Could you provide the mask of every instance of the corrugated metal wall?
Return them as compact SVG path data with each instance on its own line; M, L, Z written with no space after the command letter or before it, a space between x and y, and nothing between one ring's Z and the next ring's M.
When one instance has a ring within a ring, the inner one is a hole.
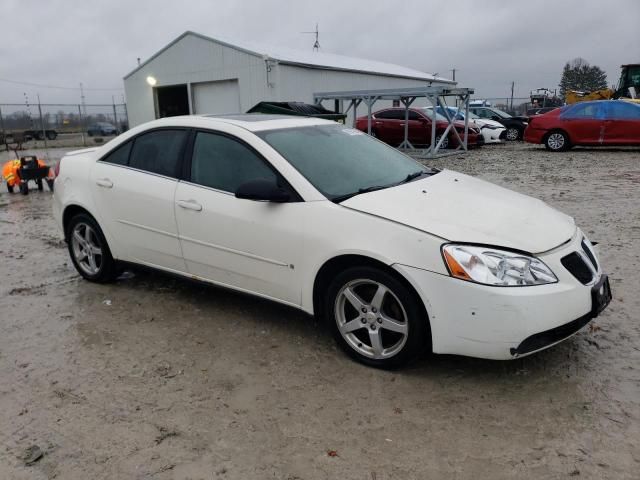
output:
M424 85L423 81L378 75L310 68L281 64L272 66L268 86L265 59L192 35L186 35L125 80L125 88L130 125L134 126L155 119L154 90L146 82L147 75L157 79L157 87L172 85L238 79L240 99L240 108L243 113L261 100L313 102L313 92L344 90L360 90L372 88L393 88L410 87ZM381 108L390 104L381 102L375 108ZM359 115L367 112L363 106L358 111ZM327 104L328 109L334 107Z

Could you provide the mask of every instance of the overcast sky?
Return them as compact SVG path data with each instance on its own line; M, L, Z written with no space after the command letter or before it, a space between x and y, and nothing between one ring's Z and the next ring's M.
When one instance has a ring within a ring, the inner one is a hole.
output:
M564 62L579 56L605 69L609 84L617 83L620 64L640 62L638 25L640 21L640 0L611 0L605 3L590 0L574 1L421 0L415 1L231 0L141 0L94 2L83 0L2 0L2 36L0 50L0 103L22 103L26 92L33 103L38 92L42 102L80 102L80 91L12 84L3 80L75 88L83 82L87 104L122 100L123 76L135 67L137 56L144 60L185 31L192 30L203 34L311 50L314 36L299 33L319 25L321 49L326 52L379 60L449 77L453 67L460 86L476 88L476 97L509 97L511 81L516 81L515 97L527 97L530 90L539 87L557 88Z

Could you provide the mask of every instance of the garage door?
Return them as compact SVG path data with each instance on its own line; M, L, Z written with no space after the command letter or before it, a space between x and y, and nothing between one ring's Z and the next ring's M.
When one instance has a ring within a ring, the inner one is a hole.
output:
M194 113L199 114L215 114L240 113L240 105L238 79L230 80L198 83L192 84L192 92Z

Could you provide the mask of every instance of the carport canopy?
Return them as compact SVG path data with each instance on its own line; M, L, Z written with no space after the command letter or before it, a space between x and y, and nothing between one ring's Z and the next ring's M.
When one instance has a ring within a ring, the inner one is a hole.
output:
M337 104L349 100L349 105L345 111L340 113L347 114L353 107L353 124L355 128L357 116L356 112L359 105L363 102L367 107L368 126L367 130L371 135L372 117L372 106L379 100L396 100L402 103L405 109L404 141L397 147L403 149L415 149L408 139L409 108L417 98L427 98L433 107L431 111L431 146L426 152L426 157L432 157L438 154L441 144L451 130L458 139L456 150L462 149L467 152L469 100L475 89L470 88L452 88L448 86L427 86L410 88L322 92L314 93L314 103L319 104L326 100L335 100ZM455 120L447 109L446 97L453 97L460 108L464 108L464 133L462 139L454 126ZM436 124L437 110L439 105L448 124L440 139L437 143L432 140L436 138Z

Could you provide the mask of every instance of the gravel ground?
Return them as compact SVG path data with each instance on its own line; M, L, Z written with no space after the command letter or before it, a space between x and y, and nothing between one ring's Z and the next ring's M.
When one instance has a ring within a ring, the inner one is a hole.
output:
M351 479L372 480L405 479L549 478L638 479L640 468L640 199L640 150L576 150L554 155L532 145L488 146L465 155L433 160L429 164L465 172L538 197L573 216L593 240L600 241L601 259L612 279L615 301L591 326L564 343L533 356L509 362L493 362L453 356L430 356L401 371L378 371L352 362L336 349L327 329L310 317L277 304L152 273L127 274L113 285L97 285L81 280L74 271L52 220L49 192L18 195L0 194L0 478L13 479ZM50 150L51 159L61 152Z

